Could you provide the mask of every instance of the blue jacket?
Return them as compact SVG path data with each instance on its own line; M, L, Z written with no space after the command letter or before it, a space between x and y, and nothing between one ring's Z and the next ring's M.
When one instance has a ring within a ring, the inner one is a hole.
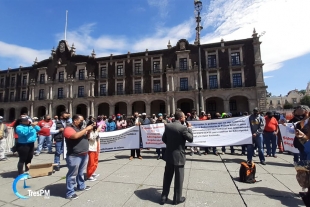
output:
M107 122L106 125L106 131L115 131L117 127L115 122L113 121L111 122Z
M32 126L22 125L18 125L16 128L16 133L18 136L18 143L32 143L36 141L37 139L37 132L40 131L40 127L38 126Z

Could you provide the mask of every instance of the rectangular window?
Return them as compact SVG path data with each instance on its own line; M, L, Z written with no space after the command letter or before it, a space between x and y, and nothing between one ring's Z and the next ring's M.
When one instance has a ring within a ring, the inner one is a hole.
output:
M59 78L59 82L64 82L64 71L60 71L59 73L58 80Z
M160 73L161 72L160 67L160 61L154 61L153 64L153 73Z
M237 109L237 105L235 100L230 100L229 104L230 106L230 111L236 111Z
M279 99L278 101L278 105L280 105L281 104Z
M106 96L106 84L101 84L100 87L100 96Z
M208 55L208 68L216 68L217 67L216 60L216 55Z
M79 72L79 80L84 80L85 78L85 69L80 69Z
M180 91L188 91L188 78L180 78Z
M216 111L216 102L214 101L209 101L208 104L208 110L214 112Z
M241 64L240 59L240 53L238 52L233 52L235 53L231 53L231 65L233 66L237 66Z
M156 92L160 92L161 91L161 87L160 80L153 80L153 91Z
M212 89L217 89L218 87L218 82L217 75L209 75L209 88Z
M135 67L134 72L135 75L141 75L142 74L142 70L141 63L135 63Z
M10 92L10 101L15 101L15 99L14 92Z
M124 75L123 66L124 65L117 65L117 76L123 76Z
M142 93L141 86L141 81L136 81L134 86L135 88L134 87L135 93L135 94L139 94Z
M3 100L3 93L0 93L0 102L4 101Z
M270 101L270 105L272 105L273 104L271 99Z
M26 101L27 97L26 96L26 91L22 91L21 98L22 101Z
M187 59L188 58L180 58L179 61L179 67L181 71L183 71L188 70Z
M45 82L45 74L40 74L40 84L44 84Z
M4 78L1 78L0 83L0 87L4 87Z
M117 95L123 95L124 93L123 87L123 83L117 83Z
M44 89L40 89L39 92L39 100L43 100L44 98Z
M233 76L233 87L242 87L242 74L240 73L235 73L231 76Z
M58 88L58 99L62 99L63 97L63 88Z
M101 67L101 74L100 72L101 78L107 78L107 68L105 67Z
M15 86L15 81L16 81L15 77L11 77L11 86Z
M293 104L296 104L297 103L297 99L296 98L292 98Z
M27 85L27 76L23 76L22 80L22 84L23 86Z
M84 86L78 86L78 97L84 97Z

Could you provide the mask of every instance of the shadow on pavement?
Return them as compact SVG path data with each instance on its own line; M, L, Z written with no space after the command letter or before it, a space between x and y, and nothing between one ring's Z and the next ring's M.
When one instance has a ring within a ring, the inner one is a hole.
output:
M156 188L149 188L145 189L137 190L134 192L137 197L142 200L149 201L154 203L158 203L159 204L161 200L161 193L158 191L162 189ZM171 202L172 204L172 201Z
M67 193L66 183L55 183L57 184L52 184L45 187L44 189L46 190L50 190L50 196L55 197L59 197L66 198L66 191Z
M245 189L240 189L240 191L249 191L249 190L254 192L263 194L270 199L278 200L281 202L282 206L287 206L289 207L294 206L298 206L304 203L303 202L303 201L298 198L299 196L296 194L283 191L280 191L276 190L266 187L255 187L251 188ZM284 196L272 196L276 194L279 194ZM282 199L285 198L287 199Z
M118 159L128 159L129 160L130 155L126 156L127 155L116 155L115 158ZM155 157L143 156L141 155L143 159L151 159L156 160L157 159L157 155L156 157L154 156ZM136 156L134 159L138 159Z
M0 177L5 178L16 178L18 176L18 172L16 171L7 171L9 172L4 172L0 174Z

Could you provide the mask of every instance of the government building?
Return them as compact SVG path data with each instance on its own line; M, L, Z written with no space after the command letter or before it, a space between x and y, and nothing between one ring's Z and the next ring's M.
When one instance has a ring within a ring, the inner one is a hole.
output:
M74 44L70 47L67 41L61 40L56 50L51 50L51 56L41 61L35 60L33 66L4 70L0 70L0 116L4 117L5 121L11 121L17 118L21 113L26 112L32 117L41 117L46 114L53 116L59 115L61 111L68 111L72 114L78 113L84 116L111 115L116 113L131 115L136 111L140 113L146 112L148 116L152 114L164 113L171 114L179 107L185 112L190 112L192 108L198 109L198 46L190 43L184 39L180 39L174 47L169 42L166 49L151 51L146 50L142 52L125 54L116 56L112 54L107 57L97 57L94 50L89 56L77 55ZM266 110L266 88L263 77L263 65L261 56L259 36L254 30L251 38L232 41L224 41L201 45L202 85L202 110L213 114L217 112L229 112L235 115L245 111L252 111L253 107L258 107L262 110Z

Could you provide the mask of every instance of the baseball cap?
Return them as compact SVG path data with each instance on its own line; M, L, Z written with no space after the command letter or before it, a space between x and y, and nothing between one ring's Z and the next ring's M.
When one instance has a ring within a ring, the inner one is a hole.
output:
M163 114L161 113L159 113L158 116L163 116Z
M117 114L117 116L121 116L121 114Z

